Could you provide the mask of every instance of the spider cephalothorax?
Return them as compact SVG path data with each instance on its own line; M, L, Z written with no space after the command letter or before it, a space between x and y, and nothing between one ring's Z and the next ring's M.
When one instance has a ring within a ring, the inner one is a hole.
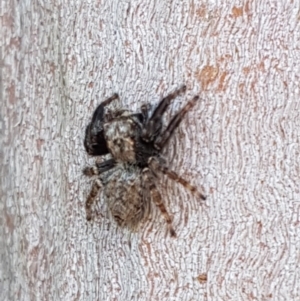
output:
M185 91L187 87L183 86L160 101L152 113L149 104L142 106L140 112L133 112L129 110L106 110L106 106L119 97L116 94L101 103L94 112L92 119L86 129L84 144L87 153L93 156L98 156L110 154L111 158L93 167L84 168L84 174L88 176L98 176L94 182L86 203L87 219L91 220L91 206L97 196L99 189L103 187L104 195L112 215L118 225L135 229L138 225L149 214L151 199L156 204L164 216L170 230L171 235L175 237L175 232L172 226L172 221L164 205L161 195L156 186L158 173L162 173L181 184L202 199L205 200L205 196L197 191L195 187L168 168L162 156L161 152L186 113L192 108L198 99L197 95L190 101L172 118L167 127L163 129L162 117L172 99Z

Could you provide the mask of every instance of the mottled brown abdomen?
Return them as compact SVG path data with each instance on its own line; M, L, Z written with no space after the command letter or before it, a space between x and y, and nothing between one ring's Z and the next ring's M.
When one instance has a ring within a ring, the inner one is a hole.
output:
M117 166L112 173L109 173L103 180L105 189L104 192L112 216L118 224L120 226L129 228L133 230L137 228L138 224L149 214L150 204L150 197L146 193L147 189L144 189L144 185L140 169L130 165L124 173L124 167Z

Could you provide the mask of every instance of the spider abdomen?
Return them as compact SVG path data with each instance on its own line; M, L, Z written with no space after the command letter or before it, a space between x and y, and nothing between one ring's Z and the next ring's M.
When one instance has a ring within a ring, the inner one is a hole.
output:
M104 196L108 204L109 209L112 216L119 226L129 228L133 230L137 228L138 224L148 215L150 206L150 201L143 189L143 181L140 169L129 165L125 171L123 165L115 167L112 171L107 173L101 178L104 185Z

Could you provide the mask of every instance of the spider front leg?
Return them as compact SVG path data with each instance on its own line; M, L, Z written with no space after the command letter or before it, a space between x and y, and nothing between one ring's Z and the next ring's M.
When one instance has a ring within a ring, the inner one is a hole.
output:
M95 175L99 175L102 173L111 169L115 166L116 163L114 159L110 159L98 164L95 165L97 166L91 167L86 167L83 171L83 173L87 176L91 177ZM85 206L86 210L86 217L88 221L90 221L92 217L91 207L95 200L102 185L101 181L98 177L93 183L92 188L87 198Z
M154 145L156 149L161 150L166 144L172 135L174 131L179 125L185 115L196 103L200 96L196 96L184 106L172 119L163 133L156 138L155 143Z
M186 87L184 84L182 87L167 96L162 99L154 111L151 117L147 120L144 128L142 132L141 138L146 142L150 142L152 141L160 134L162 126L162 117L164 113L170 104L172 100L176 98L178 96L186 91ZM143 107L142 110L143 112Z
M172 225L172 220L164 204L160 193L157 188L155 184L155 180L151 172L148 168L144 168L142 172L143 181L149 190L152 199L155 204L159 209L164 217L167 223L170 233L171 237L176 237L176 233Z
M96 109L94 112L91 123L96 127L96 123L99 122L99 126L101 122L102 123L104 116L104 110L106 106L110 104L113 100L115 100L119 98L119 95L116 93L110 97L102 102Z
M84 143L84 146L88 154L94 156L99 156L104 155L109 153L106 142L104 136L103 129L103 125L105 114L105 107L114 100L118 98L118 94L114 94L114 95L104 101L98 106L94 112L92 117L92 121L90 122L86 128Z
M206 200L206 196L199 192L196 187L190 184L190 183L180 176L175 172L169 169L165 164L161 158L160 160L155 157L150 157L148 161L149 166L151 170L155 171L153 172L159 171L161 172L167 176L171 179L179 183L189 190L199 198L203 200Z

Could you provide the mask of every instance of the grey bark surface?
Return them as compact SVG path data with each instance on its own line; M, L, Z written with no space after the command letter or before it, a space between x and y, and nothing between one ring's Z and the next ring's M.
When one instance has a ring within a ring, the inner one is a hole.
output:
M299 141L300 133L299 102L300 44L299 1L176 1L11 1L1 1L1 121L1 173L0 300L266 300L300 300L300 227L299 184L300 176ZM161 177L160 188L168 210L173 217L177 239L169 237L165 222L157 210L138 233L130 235L127 230L119 229L109 217L106 205L100 197L97 206L97 218L91 223L86 223L84 203L92 183L80 173L83 167L94 162L83 150L84 129L97 103L117 92L121 96L120 105L138 109L143 102L157 103L160 98L184 83L188 86L187 96L176 99L168 112L173 115L191 96L198 94L203 100L189 113L171 141L165 154L172 168L207 193L206 206L174 182Z

